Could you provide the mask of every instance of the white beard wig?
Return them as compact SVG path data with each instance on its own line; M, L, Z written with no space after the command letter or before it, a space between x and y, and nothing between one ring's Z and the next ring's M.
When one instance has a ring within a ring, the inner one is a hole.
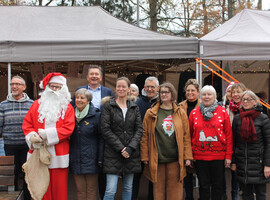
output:
M60 117L64 120L65 113L67 109L68 105L71 100L71 96L68 89L66 85L62 85L64 86L60 89L62 90L55 91L51 90L47 85L46 89L41 93L41 98L39 99L39 103L40 105L38 111L39 112L38 121L43 124L44 119L45 119L47 123L53 122L57 122Z

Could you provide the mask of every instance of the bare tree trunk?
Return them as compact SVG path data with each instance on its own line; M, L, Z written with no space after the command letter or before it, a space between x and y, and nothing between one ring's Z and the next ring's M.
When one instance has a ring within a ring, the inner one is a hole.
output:
M204 28L203 33L204 35L208 33L208 19L206 7L206 0L203 0L202 5L203 5L203 9L204 21Z
M101 0L97 0L92 4L101 6Z
M150 29L154 31L157 31L157 0L149 0L150 10Z
M257 8L258 10L262 10L262 0L258 0Z
M39 6L43 6L42 5L43 0L39 0Z
M226 0L223 0L222 5L222 21L224 24L225 20L225 11L226 9L225 8Z
M187 0L187 18L185 26L186 28L186 35L184 36L189 37L190 35L190 5L189 0Z
M75 6L76 0L72 0L72 6Z
M126 16L124 15L126 14L125 9L125 0L122 0L122 19L124 20Z
M233 16L233 1L235 0L228 0L228 19L232 18Z

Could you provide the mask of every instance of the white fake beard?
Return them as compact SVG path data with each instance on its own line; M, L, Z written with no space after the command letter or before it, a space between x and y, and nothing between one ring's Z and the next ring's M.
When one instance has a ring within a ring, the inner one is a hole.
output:
M43 124L44 119L45 119L47 123L53 122L57 122L61 116L63 120L67 109L68 105L71 100L71 96L68 90L67 86L64 85L61 89L62 90L55 91L51 90L47 85L46 90L41 93L41 98L39 99L39 103L40 105L38 111L39 112L38 121Z

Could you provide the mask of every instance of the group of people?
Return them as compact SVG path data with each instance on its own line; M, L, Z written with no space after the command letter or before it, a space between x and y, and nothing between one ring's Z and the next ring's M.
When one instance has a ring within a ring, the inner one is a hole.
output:
M42 195L44 200L67 200L68 172L73 174L77 192L77 199L100 199L109 200L115 197L119 176L122 180L122 200L138 199L141 173L149 180L149 199L162 200L170 200L183 199L183 186L186 192L186 200L193 200L193 172L197 174L200 186L199 190L200 200L222 200L225 190L225 168L230 168L232 172L232 199L238 199L238 191L241 190L243 199L247 200L254 199L254 192L257 200L266 200L266 184L270 179L270 122L267 116L261 112L262 107L257 96L251 91L247 91L243 83L232 83L227 87L224 104L217 102L215 89L208 85L201 88L195 79L188 80L185 86L186 100L180 103L176 103L177 93L173 85L167 82L160 85L157 77L148 77L145 81L144 88L140 97L138 87L130 82L128 78L122 76L116 80L115 95L110 88L102 87L102 69L97 66L90 66L87 75L88 85L77 88L73 100L68 90L66 78L61 73L50 73L43 80L40 85L43 90L39 99L33 102L23 91L27 88L25 82L20 76L13 77L11 81L11 93L6 101L0 103L0 124L4 138L6 155L15 155L16 179L25 161L29 162L35 152L43 153L42 148L46 148L50 155L50 161L47 166L49 173L49 180L48 187ZM26 184L24 181L25 200L30 199L38 193L37 188L30 188L33 177L26 172Z

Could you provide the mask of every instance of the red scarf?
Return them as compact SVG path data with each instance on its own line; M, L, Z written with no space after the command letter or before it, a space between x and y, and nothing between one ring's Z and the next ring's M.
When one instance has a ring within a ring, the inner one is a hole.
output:
M232 100L230 100L229 107L230 110L235 113L238 112L239 112L240 108L240 106L241 102L237 103Z
M240 109L240 117L242 122L241 125L241 137L244 141L248 142L252 142L257 140L257 135L256 130L254 125L253 120L258 117L258 115L262 112L254 110L245 111L242 109Z

